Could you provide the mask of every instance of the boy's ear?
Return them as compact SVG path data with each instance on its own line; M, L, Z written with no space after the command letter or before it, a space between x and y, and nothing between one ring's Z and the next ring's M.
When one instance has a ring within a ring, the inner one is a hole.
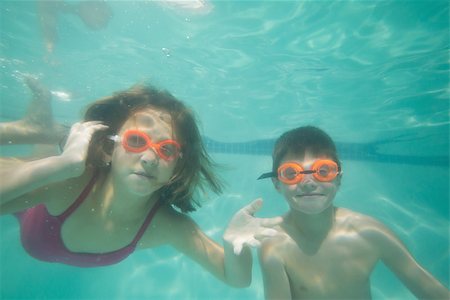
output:
M274 178L271 178L273 184L276 190L279 191L280 186L280 182L279 182L278 178L272 177Z
M342 170L338 175L336 179L337 186L340 187L343 174Z

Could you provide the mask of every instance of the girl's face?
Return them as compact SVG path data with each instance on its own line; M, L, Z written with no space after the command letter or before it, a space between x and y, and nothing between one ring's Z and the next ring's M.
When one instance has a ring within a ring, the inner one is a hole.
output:
M329 182L319 181L314 178L313 174L304 174L303 180L295 184L286 184L275 178L273 180L275 187L284 197L287 201L291 210L301 212L307 214L319 214L331 206L339 186L340 182L340 177L339 175L333 180ZM295 162L303 166L304 170L310 170L314 162L318 159L324 159L324 157L318 157L314 156L309 153L306 153L304 158L300 159L298 156L288 153L281 162L280 165L286 162Z
M153 108L149 108L136 113L126 121L118 133L119 138L123 138L124 134L127 130L138 130L150 138L151 142L154 147L149 147L141 152L135 152L126 150L121 142L116 142L112 156L111 174L113 177L114 183L140 196L149 196L156 191L168 183L173 175L176 164L179 158L178 156L173 159L166 159L159 154L156 148L159 143L166 140L177 140L173 130L171 116L166 112ZM135 141L131 140L131 146Z

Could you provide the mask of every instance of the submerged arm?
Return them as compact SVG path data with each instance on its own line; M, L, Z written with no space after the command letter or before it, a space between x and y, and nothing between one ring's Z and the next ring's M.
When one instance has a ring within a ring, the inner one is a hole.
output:
M63 153L58 156L53 156L32 161L23 161L13 158L8 159L4 158L0 159L0 179L2 183L0 186L0 206L2 213L11 212L11 208L5 209L6 204L15 206L11 202L28 193L46 185L79 176L84 172L88 148L92 135L97 130L106 128L106 126L94 121L91 122L77 123L73 125L65 147Z
M265 299L292 299L290 285L288 276L286 272L282 258L275 253L278 251L273 251L274 247L273 243L269 241L263 244L259 252L259 258L264 285L264 289Z
M445 287L433 276L429 272L419 265L405 246L395 234L379 223L376 235L376 241L379 247L381 259L386 266L394 272L397 276L418 299L450 299L450 291Z
M0 179L2 183L0 186L0 205L2 213L5 213L4 205L25 194L52 183L69 178L66 174L71 170L67 168L67 164L58 156L53 156L51 157L45 158L33 161L23 161L16 159L0 159Z
M235 287L245 287L250 285L252 272L252 259L250 247L260 247L260 240L273 235L275 230L269 228L280 223L282 218L261 219L253 216L262 206L262 199L257 199L241 209L233 216L224 234L223 239L224 247L222 248L203 233L192 220L184 216L184 224L180 226L179 237L175 239L174 244L178 249L192 258L221 280Z
M173 239L171 243L176 249L185 254L198 263L217 278L232 286L239 287L244 287L249 285L251 281L252 258L250 249L245 249L239 255L233 254L233 246L224 239L224 247L222 247L207 236L198 227L189 217L180 214L180 218L177 221L177 230L173 234Z

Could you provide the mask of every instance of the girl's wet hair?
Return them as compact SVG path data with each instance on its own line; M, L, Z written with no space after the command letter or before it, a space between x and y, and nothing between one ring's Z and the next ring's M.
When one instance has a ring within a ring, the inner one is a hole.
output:
M275 144L272 156L273 160L272 171L276 173L282 159L288 154L292 154L302 158L306 155L306 151L316 156L321 156L332 159L334 161L338 164L339 169L341 168L341 164L338 158L337 150L335 144L329 135L319 128L312 126L306 126L302 127L299 127L286 132L278 138Z
M139 85L96 101L87 110L84 117L85 121L98 120L108 126L107 130L96 132L90 145L87 164L108 173L109 168L104 161L105 154L111 155L115 144L107 137L117 134L125 122L137 112L150 108L158 109L170 114L174 131L181 146L182 156L177 162L172 179L159 192L162 200L177 207L183 212L195 211L201 205L199 201L193 198L196 188L203 190L207 187L216 193L221 193L223 185L213 171L214 165L205 149L194 114L190 109L168 92L148 85Z

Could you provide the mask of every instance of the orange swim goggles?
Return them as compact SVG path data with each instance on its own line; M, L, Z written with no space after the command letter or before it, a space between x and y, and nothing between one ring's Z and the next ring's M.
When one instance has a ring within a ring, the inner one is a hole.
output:
M169 139L154 143L148 135L142 131L135 129L129 129L124 132L121 138L116 135L110 138L115 141L120 141L125 150L135 153L140 153L145 151L150 148L154 150L158 156L167 161L173 160L182 155L180 151L181 147L175 140Z
M315 179L322 182L329 182L335 179L340 172L339 168L336 162L326 159L315 160L310 170L304 170L303 166L295 162L287 162L282 164L278 169L276 174L273 172L266 173L261 175L258 179L262 179L272 177L277 177L282 182L289 185L296 184L302 181L305 174L312 174Z

